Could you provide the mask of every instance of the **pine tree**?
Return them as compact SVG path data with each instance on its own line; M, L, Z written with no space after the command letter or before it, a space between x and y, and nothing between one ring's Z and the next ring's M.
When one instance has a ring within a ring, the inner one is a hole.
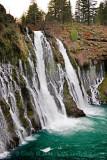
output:
M70 1L64 0L51 0L48 7L48 12L46 18L46 20L51 21L56 20L61 23L70 22L71 22L71 6Z
M105 1L100 3L98 10L98 19L100 24L103 25L107 25L107 17L106 19L107 15L107 0L105 0Z
M95 9L96 3L96 1L94 0L93 1L89 0L77 0L76 5L76 7L75 18L77 22L87 23L89 25L94 22L94 18L96 13L96 7Z
M104 25L107 25L107 0L105 0L104 5Z
M39 9L36 2L34 1L36 0L31 0L31 5L30 5L28 10L25 16L25 14L22 15L21 20L23 25L30 23L31 24L35 24L41 21L42 19L42 13L43 12L39 11Z
M77 0L76 2L75 15L75 21L81 23L82 21L82 16L81 7L80 3L81 5L81 0Z
M27 23L30 23L35 24L41 20L42 16L41 12L40 12L36 3L32 3L34 4L30 5L27 13L26 19Z
M23 14L21 18L22 25L26 25L26 16L23 12Z

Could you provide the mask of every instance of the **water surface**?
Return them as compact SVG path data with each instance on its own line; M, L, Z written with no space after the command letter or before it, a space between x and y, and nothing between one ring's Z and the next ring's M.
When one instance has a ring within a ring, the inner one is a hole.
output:
M77 121L79 121L78 125L73 125L72 128L60 131L47 130L43 130L33 135L26 140L26 143L20 146L11 152L11 154L4 160L64 160L68 159L73 160L86 160L90 159L95 160L106 160L107 158L107 106L94 106L96 105L92 106L93 110L93 115L88 115L88 117L84 118L78 118ZM74 122L72 118L73 124Z

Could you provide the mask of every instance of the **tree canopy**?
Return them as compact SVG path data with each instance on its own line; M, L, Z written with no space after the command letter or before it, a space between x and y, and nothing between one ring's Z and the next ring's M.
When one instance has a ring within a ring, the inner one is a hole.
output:
M48 12L46 18L46 20L51 21L56 20L61 23L70 22L71 22L71 6L70 1L64 0L51 0L48 7Z
M75 19L77 22L81 22L89 25L94 22L94 20L96 13L96 8L95 7L97 3L96 0L91 1L93 0L77 0L76 2L75 15Z
M107 25L107 0L105 0L105 1L100 3L100 5L98 9L98 19L100 24L103 25Z
M33 0L32 2L31 0L31 5L30 5L28 10L26 14L23 14L21 18L22 24L26 24L30 23L31 24L35 24L41 21L42 19L42 11L39 10L37 3Z

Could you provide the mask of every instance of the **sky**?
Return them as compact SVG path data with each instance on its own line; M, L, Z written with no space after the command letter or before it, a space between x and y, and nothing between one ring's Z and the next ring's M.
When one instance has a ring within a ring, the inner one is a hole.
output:
M31 0L0 0L0 4L4 5L4 6L6 9L7 13L8 13L12 14L15 18L19 18L21 17L23 13L27 11L30 4ZM50 0L36 0L37 3L39 8L46 12L48 11L47 8L48 4ZM76 0L69 0L71 1L72 8L73 14L75 9L75 4ZM98 4L102 1L104 0L97 0Z

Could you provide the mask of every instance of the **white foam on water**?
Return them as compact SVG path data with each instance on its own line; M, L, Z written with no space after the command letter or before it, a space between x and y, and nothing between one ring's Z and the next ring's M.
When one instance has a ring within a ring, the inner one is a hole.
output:
M9 152L3 152L5 153L0 153L0 159L6 158L9 154Z
M50 148L49 146L48 148L42 149L40 150L46 153L54 149Z

